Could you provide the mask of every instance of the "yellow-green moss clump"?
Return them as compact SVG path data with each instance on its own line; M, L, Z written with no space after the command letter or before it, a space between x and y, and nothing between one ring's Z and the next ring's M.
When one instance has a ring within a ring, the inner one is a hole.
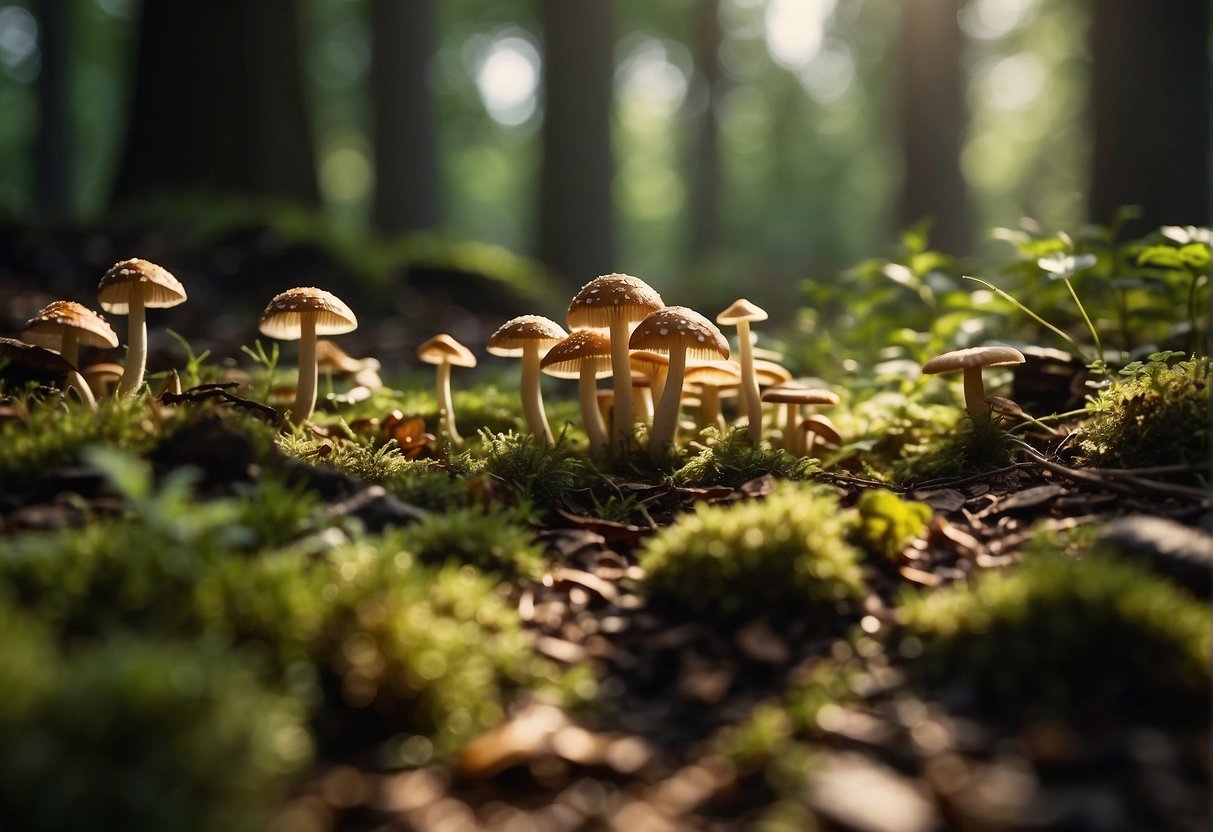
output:
M889 560L896 559L906 545L911 540L921 534L932 515L931 507L924 503L904 500L892 492L880 489L873 489L863 493L857 504L860 520L855 536L857 542L870 552Z
M1014 723L1039 717L1070 718L1078 722L1153 719L1192 723L1208 720L1210 612L1192 596L1133 565L1098 556L1076 561L1053 553L1030 556L1013 574L987 574L973 586L906 596L899 613L904 626L899 648L904 656L921 656L910 667L919 684L937 691L963 683L978 710L992 709Z
M1207 462L1209 455L1210 382L1213 378L1213 365L1208 358L1181 361L1171 366L1158 359L1125 367L1125 379L1106 388L1090 406L1092 417L1081 429L1081 449L1087 463L1101 467L1130 468Z
M785 617L820 614L860 598L866 589L857 551L846 539L854 524L853 513L841 512L836 495L822 488L786 483L764 500L745 501L723 506L701 505L652 537L640 552L640 562L646 573L645 581L654 595L696 612L709 613L714 617L736 618L762 614Z

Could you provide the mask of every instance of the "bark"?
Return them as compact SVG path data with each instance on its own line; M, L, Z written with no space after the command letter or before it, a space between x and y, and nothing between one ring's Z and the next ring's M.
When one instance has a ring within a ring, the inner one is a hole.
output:
M35 9L39 26L40 69L37 86L40 115L36 140L36 204L38 215L45 220L61 220L70 218L73 206L73 152L70 97L70 58L72 50L72 17L69 0L40 0Z

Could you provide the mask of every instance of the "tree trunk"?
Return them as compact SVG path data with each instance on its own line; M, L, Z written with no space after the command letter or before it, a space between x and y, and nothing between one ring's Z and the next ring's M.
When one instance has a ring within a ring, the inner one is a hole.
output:
M717 119L716 105L721 93L722 75L719 54L722 40L718 0L703 0L697 9L694 54L697 71L694 78L690 101L692 108L692 141L690 187L691 193L690 246L693 263L722 246L720 204L719 126Z
M912 0L903 4L899 43L900 57L899 100L904 171L901 224L906 226L926 217L933 218L932 243L942 250L959 255L969 252L972 243L967 189L959 163L965 124L964 90L960 56L963 40L957 17L961 0Z
M1210 186L1210 87L1213 74L1209 54L1210 12L1209 0L1170 0L1164 3L1145 0L1101 0L1093 5L1092 45L1093 63L1094 150L1088 214L1093 222L1107 223L1121 205L1139 205L1143 214L1128 230L1140 233L1163 224L1206 225L1211 221Z
M124 149L113 195L117 202L168 190L195 190L209 193L272 196L318 204L319 198L310 126L304 102L300 64L296 0L144 0L134 76L135 84Z
M575 283L584 283L597 275L615 271L612 191L613 163L610 120L613 74L613 43L610 0L543 0L544 50L543 81L544 90L543 149L540 192L538 257L558 274Z
M429 67L436 48L435 0L371 0L372 66L371 88L373 104L375 168L376 176L373 209L373 224L384 233L399 233L436 227L440 221L438 163L435 111L429 84Z
M70 97L70 58L72 51L72 20L70 0L40 0L36 8L40 33L40 69L37 84L40 117L36 141L36 206L39 217L44 220L61 220L70 218L73 207L73 156Z

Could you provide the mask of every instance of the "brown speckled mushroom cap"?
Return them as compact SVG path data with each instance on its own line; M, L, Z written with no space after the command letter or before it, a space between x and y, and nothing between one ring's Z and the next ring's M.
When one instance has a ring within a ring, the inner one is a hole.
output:
M594 328L601 329L610 327L612 321L621 317L628 322L639 321L654 311L662 308L664 304L659 294L640 278L622 274L610 274L598 277L586 284L571 301L567 313L566 321L570 329Z
M358 324L355 314L345 303L329 292L313 287L299 287L278 294L268 304L260 319L259 331L266 336L280 340L296 340L301 337L303 316L315 315L315 331L317 335L333 335L347 333L356 329Z
M589 368L597 379L611 374L611 346L609 336L602 330L579 330L570 334L564 339L550 348L539 364L543 373L560 378L579 378L583 361L590 360Z
M15 381L48 381L59 379L76 369L57 352L12 338L0 337L0 377Z
M117 262L103 276L98 286L98 301L106 312L123 315L128 314L131 296L136 292L143 293L143 305L148 308L162 308L173 307L188 299L184 287L172 274L162 267L142 259L134 258Z
M728 343L718 328L703 316L687 307L671 306L655 311L642 320L632 334L629 344L630 349L650 350L667 352L685 348L687 357L693 359L728 359L730 354Z
M417 348L416 356L423 362L436 365L446 363L456 366L467 367L476 367L477 361L473 353L447 333L440 333L426 341Z
M724 326L735 325L741 321L754 322L766 320L768 316L767 312L746 299L742 298L737 300L726 309L717 315L716 323Z
M639 350L630 352L629 359L632 369L644 372L648 372L653 371L659 368L668 367L669 361L668 357L657 353L645 350Z
M545 317L536 315L524 315L510 320L501 325L488 340L487 349L490 354L502 357L521 357L527 344L533 344L542 352L566 338L568 334L559 324Z
M839 403L839 397L830 391L818 388L780 387L773 387L763 393L762 400L767 402L802 405L815 404L825 404L834 405Z
M55 301L43 308L23 326L21 335L24 342L51 349L60 349L67 330L75 330L77 334L77 343L84 346L116 348L119 343L117 335L104 318L81 304L70 301Z
M953 372L971 368L1009 365L1023 363L1026 357L1018 350L1008 346L981 346L947 352L928 361L922 366L922 373L930 375Z

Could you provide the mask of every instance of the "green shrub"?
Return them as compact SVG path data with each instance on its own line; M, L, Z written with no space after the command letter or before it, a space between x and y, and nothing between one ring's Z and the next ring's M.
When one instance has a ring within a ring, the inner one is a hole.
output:
M539 578L545 569L542 548L536 544L533 530L516 519L510 511L500 507L491 506L485 509L477 507L459 508L429 514L400 533L401 547L416 555L421 562L433 565L441 565L449 561L466 564L509 578Z
M852 514L841 512L836 495L819 488L785 485L764 500L744 501L725 506L698 505L695 510L655 534L639 552L650 591L692 611L731 618L768 613L779 617L832 611L840 602L857 600L865 590L858 553L846 540L855 523Z
M1078 720L1159 718L1208 721L1210 611L1189 595L1136 566L1105 558L1074 560L1058 555L1033 555L1012 574L985 574L972 588L956 587L927 594L908 594L899 610L903 623L902 654L923 653L911 669L921 685L937 690L961 680L977 700L1015 722L1036 717L1070 717Z

